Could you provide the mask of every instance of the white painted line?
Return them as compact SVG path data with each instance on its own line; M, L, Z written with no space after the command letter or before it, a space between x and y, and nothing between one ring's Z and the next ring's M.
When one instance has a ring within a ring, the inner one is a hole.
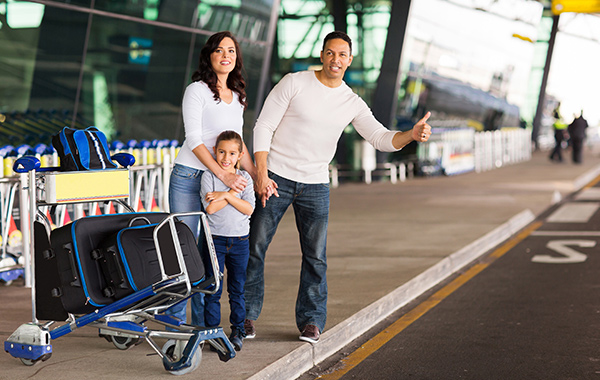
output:
M594 202L589 203L567 203L563 205L551 214L546 221L556 223L587 223L589 220L600 207L600 203Z
M533 236L600 236L600 231L535 231L530 235Z
M594 188L588 188L583 190L578 194L576 195L575 200L599 200L600 202L600 188L592 187Z

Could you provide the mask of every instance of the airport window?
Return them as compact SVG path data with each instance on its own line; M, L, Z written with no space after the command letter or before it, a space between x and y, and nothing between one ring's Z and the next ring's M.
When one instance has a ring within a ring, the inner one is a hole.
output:
M125 1L105 0L37 1L0 1L0 112L8 118L3 127L0 133L0 144L49 142L47 135L24 133L12 124L16 120L34 123L48 118L57 129L68 124L80 127L95 125L112 137L122 139L184 139L180 112L182 95L196 67L200 50L207 38L215 31L231 30L238 39L243 52L246 74L249 108L246 113L247 125L251 128L265 53L272 1L129 0Z

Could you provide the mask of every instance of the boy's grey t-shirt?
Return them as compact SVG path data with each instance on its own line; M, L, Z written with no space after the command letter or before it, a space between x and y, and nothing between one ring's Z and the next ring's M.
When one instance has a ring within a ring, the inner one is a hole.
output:
M224 208L211 215L207 214L210 228L213 235L224 236L244 236L249 234L249 216L242 213L228 203ZM215 191L229 191L230 189L219 179L211 172L208 170L203 173L201 183L201 198L205 210L209 204L206 200L206 194ZM254 209L255 203L255 196L252 179L246 171L241 170L237 170L236 173L243 176L248 182L247 186L242 192L237 194L238 198L247 201Z

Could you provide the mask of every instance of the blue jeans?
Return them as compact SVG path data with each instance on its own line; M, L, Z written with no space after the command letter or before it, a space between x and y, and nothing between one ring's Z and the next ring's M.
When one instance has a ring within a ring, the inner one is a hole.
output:
M203 211L200 193L201 178L204 171L178 164L175 164L170 176L169 191L169 205L171 213L180 212ZM192 325L205 326L204 319L204 295L201 293L196 293L191 297L192 311ZM203 233L198 236L199 222L199 216L188 216L179 218L188 225L198 240L199 251L203 252L203 246L205 241ZM186 312L187 302L183 302L167 310L165 314L176 317L183 321L187 321Z
M226 268L227 274L227 290L229 295L230 313L229 319L232 331L236 329L244 332L245 306L244 289L246 278L246 274L249 252L249 239L248 235L240 237L229 237L212 235L219 264L219 268L223 273ZM223 282L221 279L220 288L216 294L205 294L205 307L204 314L207 327L216 327L220 325L221 319L221 311L220 300L223 288ZM208 255L204 253L203 257L208 277L213 274Z
M250 238L250 253L247 272L246 293L246 318L256 320L261 313L264 296L264 265L266 252L279 223L289 206L293 206L302 252L302 262L299 288L296 303L296 324L300 331L308 324L315 324L322 332L325 326L327 310L326 247L329 207L329 184L304 184L286 179L270 172L268 176L278 184L279 197L272 196L263 208L261 203L257 202L251 221Z

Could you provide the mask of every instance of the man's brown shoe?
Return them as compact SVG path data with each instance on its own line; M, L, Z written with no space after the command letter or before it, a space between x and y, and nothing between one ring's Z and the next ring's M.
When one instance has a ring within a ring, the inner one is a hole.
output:
M320 332L318 327L314 325L310 324L305 326L299 339L303 341L309 342L314 344L318 342L320 337Z
M245 333L246 333L245 339L251 339L255 338L256 334L256 331L254 325L254 321L253 321L249 319L245 319L244 324Z

